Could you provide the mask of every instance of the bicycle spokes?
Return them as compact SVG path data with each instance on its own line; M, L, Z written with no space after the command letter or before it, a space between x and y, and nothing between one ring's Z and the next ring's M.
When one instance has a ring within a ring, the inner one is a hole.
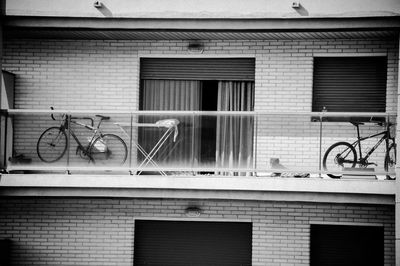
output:
M59 160L63 156L66 151L67 147L67 139L66 135L64 131L57 127L52 127L43 132L38 141L37 146L37 152L40 159L45 162L51 163Z
M329 171L336 172L333 174L329 173L327 174L333 177L339 177L342 175L337 173L342 171L346 168L350 168L356 166L357 158L356 153L354 147L350 144L346 142L338 142L330 147L326 152L323 159L323 166L324 170Z
M120 165L124 163L127 157L127 148L125 142L121 138L116 135L112 134L106 134L97 138L92 144L89 152L95 163Z

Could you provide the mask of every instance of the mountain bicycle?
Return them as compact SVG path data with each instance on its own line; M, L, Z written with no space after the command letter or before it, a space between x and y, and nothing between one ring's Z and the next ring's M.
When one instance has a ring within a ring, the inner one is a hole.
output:
M377 166L377 164L373 162L368 162L369 158L380 145L384 141L386 150L385 149L384 170L387 171L395 166L396 162L396 148L395 137L390 135L390 127L394 125L388 122L384 131L364 137L360 137L360 131L359 126L365 124L360 122L350 122L356 127L357 133L357 140L352 143L344 142L338 142L330 146L325 153L323 159L323 170L328 171L339 172L346 168L353 168L357 165L361 168L365 168L371 165ZM363 156L361 143L364 141L378 136L382 136L375 145L366 152L365 156ZM342 174L329 174L327 175L333 178L340 178ZM358 146L358 155L356 150Z
M121 165L127 160L127 146L121 137L110 133L103 133L100 129L101 123L110 119L110 117L101 115L94 115L99 118L98 126L94 126L94 122L92 118L88 117L73 117L64 113L61 117L61 122L60 126L51 127L45 130L38 139L37 146L37 154L41 161L48 163L52 163L61 159L67 151L69 138L67 138L67 133L69 133L77 143L76 154L82 158L94 163L99 162L110 164L117 164ZM80 141L71 127L71 124L75 124L92 132L91 137L88 138L89 144L85 145ZM91 124L85 124L75 120L82 120L85 119L90 120ZM51 119L56 120L53 114L51 114ZM51 110L55 110L52 106Z

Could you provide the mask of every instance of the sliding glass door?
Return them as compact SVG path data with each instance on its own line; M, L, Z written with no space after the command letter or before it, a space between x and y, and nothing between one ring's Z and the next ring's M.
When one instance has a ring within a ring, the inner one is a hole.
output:
M141 118L141 122L152 123L170 118L179 120L178 130L179 134L176 140L172 138L168 139L156 154L153 159L160 164L172 167L189 167L224 168L228 169L239 168L251 168L253 161L253 152L254 122L252 117L239 115L219 115L218 111L253 111L254 105L254 59L210 59L198 61L200 59L153 59L141 60L141 77L140 110L169 111L213 111L213 115L159 116L150 116ZM162 131L151 128L142 128L139 132L139 143L145 151L150 151L162 135Z

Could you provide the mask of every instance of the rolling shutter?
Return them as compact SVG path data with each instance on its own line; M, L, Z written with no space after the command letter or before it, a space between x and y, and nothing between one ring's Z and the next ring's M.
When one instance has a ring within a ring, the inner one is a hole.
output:
M386 91L387 69L387 57L317 57L314 60L313 91L313 111L318 112L325 106L329 112L385 112L386 108Z
M222 266L226 265L235 266L233 265L242 266L251 265L252 229L251 223L229 222L163 221L135 220L135 227L134 256L134 266L142 265L179 266L200 266L217 265Z
M229 80L254 81L255 77L255 58L142 58L140 71L141 75L141 79L168 79L191 80Z
M311 225L311 252L310 256L311 262L310 266L339 266L357 266L372 265L377 266L384 265L384 236L383 227L367 226L328 225Z

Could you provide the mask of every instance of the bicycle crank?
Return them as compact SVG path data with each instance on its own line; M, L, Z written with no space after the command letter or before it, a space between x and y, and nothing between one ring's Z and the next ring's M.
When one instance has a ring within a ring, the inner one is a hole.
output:
M84 147L85 150L82 149L81 146L78 146L76 150L76 155L79 155L82 159L89 160L89 157L86 151L84 151L88 148L86 147Z

